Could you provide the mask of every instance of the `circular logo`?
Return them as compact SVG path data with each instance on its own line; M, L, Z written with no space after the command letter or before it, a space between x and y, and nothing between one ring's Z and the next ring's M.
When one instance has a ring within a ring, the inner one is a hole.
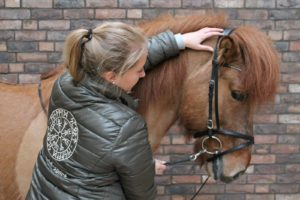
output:
M62 161L67 159L71 157L74 152L77 145L78 139L78 128L77 123L73 115L68 111L62 108L58 108L53 111L50 116L48 124L46 141L47 149L52 158L58 161Z

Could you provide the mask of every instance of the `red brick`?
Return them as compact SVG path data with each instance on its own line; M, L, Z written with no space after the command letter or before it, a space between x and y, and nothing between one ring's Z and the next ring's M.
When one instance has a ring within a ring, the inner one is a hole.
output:
M259 144L255 144L253 149L255 150L253 152L256 154L269 154L270 152L270 145Z
M246 7L249 8L275 8L276 5L275 4L276 0L269 0L265 1L257 0L252 0L250 1L245 1Z
M285 172L285 167L283 165L275 164L258 164L260 165L255 165L254 173L252 173L257 175L260 174L281 174Z
M9 66L9 72L12 73L23 72L24 70L24 64L20 63L10 63Z
M155 176L155 182L161 185L171 184L171 177L170 176L162 175L158 175L160 176Z
M166 145L171 144L171 141L169 137L166 136L162 138L160 142L161 145Z
M276 24L276 28L281 29L300 29L300 21L298 20L279 20L275 22Z
M18 53L17 56L17 61L22 62L46 62L47 60L47 54L39 53Z
M65 9L64 12L64 18L67 19L92 19L94 16L94 10L92 9Z
M218 8L242 8L244 6L244 2L239 0L215 0L215 7Z
M38 74L20 74L19 77L19 82L23 84L34 83L38 83L40 79L40 75Z
M280 183L289 183L293 184L295 183L299 183L300 179L300 175L298 174L280 174L278 175L277 176L277 182Z
M254 118L254 123L276 123L277 121L277 115L273 114L258 114L260 115L255 115Z
M290 173L300 173L300 164L290 164L286 165L286 171Z
M215 184L213 185L205 185L207 186L203 187L202 192L205 193L209 193L213 194L218 193L224 193L225 191L225 185L219 185Z
M123 9L97 9L96 11L95 18L98 19L110 19L125 18L126 16L126 11Z
M226 193L253 193L254 191L254 185L252 184L246 184L242 185L238 184L239 185L235 184L230 184L226 185Z
M137 18L135 19L142 18L142 10L140 9L128 9L127 12L127 17L132 19Z
M275 155L252 155L251 164L268 164L275 163L276 158Z
M183 176L172 176L172 182L173 184L188 183L197 183L195 184L201 183L201 177L198 175L189 175L191 176L185 175L181 175Z
M263 183L275 183L276 181L276 177L275 175L271 175L267 174L269 175L248 175L248 182L251 183L256 183L254 184Z
M16 8L20 7L20 1L22 0L5 0L5 7L12 8Z
M274 41L274 40L278 40L278 41L283 39L283 31L271 30L268 32L268 36Z
M291 41L290 44L290 50L293 51L300 51L300 41Z
M18 74L14 74L10 73L11 74L0 74L0 82L8 83L13 84L17 84L18 82Z
M131 1L125 0L119 0L119 7L132 8L145 8L149 6L149 0L129 0Z
M0 14L0 18L1 20L6 19L21 19L19 20L25 19L29 19L30 17L30 10L28 9L18 9L18 10L17 14L15 9L1 9Z
M300 38L299 30L284 30L284 40L299 40Z
M63 51L64 46L64 42L55 42L55 46L54 44L55 48L55 51Z
M255 19L264 20L268 19L268 11L266 10L246 10L240 9L242 10L238 10L238 19L243 19L250 20Z
M286 84L280 84L277 90L279 94L280 93L288 93L288 85Z
M70 21L68 20L40 20L39 23L39 27L40 29L55 30L65 30L70 29Z
M26 30L37 30L38 25L37 24L37 20L23 20L23 29Z
M197 200L215 200L215 195L200 194L194 199ZM188 198L186 199L191 199L192 196L191 196Z
M17 30L21 29L22 24L21 20L0 20L0 30L13 30L17 29Z
M0 40L0 51L7 51L7 49L6 42L1 42Z
M279 121L280 123L295 124L299 124L300 122L300 115L294 114L282 114L284 115L279 115Z
M256 184L255 189L255 193L269 193L269 185L263 184Z
M286 0L277 0L277 7L280 8L295 8L299 7L299 0L292 0L294 1Z
M22 5L23 7L34 8L52 8L52 1L54 0L38 0L40 1L32 0L24 0L22 1Z
M299 200L300 198L300 194L277 194L276 196L276 200Z
M173 136L172 139L172 144L188 144L188 143L192 144L192 143L187 141L187 139L183 136Z
M185 200L185 197L184 196L176 195L172 195L171 200Z
M39 45L39 50L42 51L54 51L54 44L51 42L40 42Z
M196 8L202 9L205 8L212 8L213 6L213 2L210 0L203 0L199 1L191 0L183 0L182 5L183 8L193 8L191 9Z
M173 153L178 154L191 154L193 150L192 146L184 145L186 146L178 145L173 145L171 146L166 146L164 147L166 155L167 154Z
M246 200L275 200L275 195L271 194L246 194Z
M296 134L300 133L300 125L298 124L290 124L292 125L287 125L287 133L298 133Z
M95 8L96 7L117 7L118 4L118 0L100 0L102 1L96 0L86 0L86 6L89 7Z
M151 1L150 7L155 8L155 7L164 8L177 8L181 7L181 0L151 0L150 3Z
M300 113L300 105L289 105L288 108L288 112L293 113Z
M8 64L0 63L0 73L8 73L9 71L9 69Z
M157 186L157 194L160 195L165 194L165 187L163 186Z
M294 184L271 184L270 187L270 193L275 193L279 194L286 193L297 193L298 191L298 185Z
M286 154L291 153L295 153L299 152L299 145L282 144L278 144L276 145L272 145L271 148L271 153L276 153L274 154L281 153Z
M276 144L277 140L277 136L275 135L255 135L255 144Z
M15 33L15 39L17 40L30 41L34 41L45 40L46 38L46 31L19 31Z

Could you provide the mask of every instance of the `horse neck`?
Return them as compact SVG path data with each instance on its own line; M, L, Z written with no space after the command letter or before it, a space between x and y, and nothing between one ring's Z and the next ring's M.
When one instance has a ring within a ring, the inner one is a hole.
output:
M167 108L157 105L153 106L149 106L149 108L145 114L145 119L147 123L148 129L149 139L152 150L155 151L158 147L159 146L162 139L166 134L168 130L176 120L177 119L177 115L179 104L179 100L178 102Z
M163 87L167 87L167 90L176 91L171 94L167 92L160 94L155 101L149 101L146 110L142 114L145 118L148 126L149 138L150 143L153 150L157 149L162 139L166 134L172 125L178 120L179 116L179 111L183 105L181 105L182 95L188 87L192 87L191 82L196 79L200 79L200 82L204 82L206 86L207 82L205 76L208 80L208 74L211 69L210 64L211 66L211 53L207 52L201 52L186 50L184 53L187 59L187 66L178 66L184 68L181 78L177 80L177 84L171 84L172 87L159 85L155 86L157 88L164 91L166 88L160 88ZM170 66L173 67L179 67L177 66ZM196 75L198 77L193 77ZM199 84L203 85L202 83Z

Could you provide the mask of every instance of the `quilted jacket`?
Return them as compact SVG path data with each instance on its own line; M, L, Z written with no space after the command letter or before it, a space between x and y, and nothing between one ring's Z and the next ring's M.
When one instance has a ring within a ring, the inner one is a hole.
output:
M148 140L147 127L143 118L135 110L136 104L133 98L121 89L100 78L96 80L87 76L78 84L74 84L71 75L67 71L54 83L49 106L48 126L43 143L43 147L38 156L33 172L32 181L26 199L48 199L52 200L85 199L130 200L151 200L156 198L156 186L154 180L155 172L151 149ZM180 53L173 33L167 31L149 39L149 53L145 68L149 69L162 61Z

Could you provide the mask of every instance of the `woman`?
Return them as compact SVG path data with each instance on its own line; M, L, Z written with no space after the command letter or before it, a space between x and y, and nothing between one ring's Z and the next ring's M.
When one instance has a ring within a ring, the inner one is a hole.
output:
M103 24L93 30L78 29L70 33L66 39L64 53L64 62L68 69L54 84L49 107L48 126L44 140L43 147L38 156L34 170L32 180L26 199L105 199L120 200L131 199L142 200L155 199L156 193L156 187L154 181L155 171L160 174L166 168L162 161L154 160L148 140L147 129L144 119L135 111L136 103L129 95L130 91L140 78L145 77L145 69L149 70L160 62L179 53L180 49L188 48L212 51L211 47L201 45L202 41L212 36L221 35L222 29L214 28L205 28L198 31L180 35L174 35L169 31L157 35L147 41L139 29L117 22Z

